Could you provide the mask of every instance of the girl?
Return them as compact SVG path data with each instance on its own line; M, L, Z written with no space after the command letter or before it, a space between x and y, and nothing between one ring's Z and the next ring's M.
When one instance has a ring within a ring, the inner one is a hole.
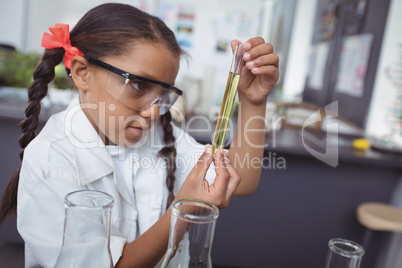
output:
M179 67L179 58L183 54L173 34L161 20L128 5L118 4L104 4L91 10L81 19L70 33L67 25L58 24L50 29L51 34L45 33L41 45L46 48L41 60L34 72L34 80L28 90L29 102L26 111L26 118L22 123L22 135L20 139L22 164L13 177L2 200L0 221L17 206L17 223L18 229L25 242L25 259L27 267L53 267L61 248L64 216L63 197L70 192L82 189L94 189L109 193L115 200L112 216L111 249L113 262L116 267L152 267L158 263L167 248L171 212L169 206L174 199L189 197L203 199L224 209L233 195L249 195L257 188L261 170L260 166L244 164L240 167L230 164L236 159L261 159L263 155L264 135L264 120L266 100L278 78L278 58L273 52L273 48L261 38L252 38L245 43L245 62L239 87L239 97L241 108L237 132L228 154L220 150L212 157L211 148L203 146L172 124L169 110L182 91L173 86ZM41 99L46 96L48 85L54 78L54 69L64 58L67 72L78 89L79 97L73 100L67 110L51 117L39 135L34 139L37 126ZM230 43L232 48L240 41L234 40ZM213 161L215 168L209 168Z

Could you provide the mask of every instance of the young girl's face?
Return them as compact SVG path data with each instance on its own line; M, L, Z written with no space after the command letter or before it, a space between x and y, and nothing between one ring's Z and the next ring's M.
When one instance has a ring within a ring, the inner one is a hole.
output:
M149 106L150 99L159 94L158 92L152 92L155 88L148 91L140 91L148 93L142 95L133 90L131 83L131 88L122 90L125 86L126 79L103 68L90 64L90 82L88 91L80 91L81 105L85 113L96 130L97 130L105 144L130 145L138 142L159 116L159 108L157 104ZM145 42L141 42L132 47L127 54L119 56L115 56L103 58L102 61L128 73L155 80L168 84L174 85L179 68L179 58L175 56L164 44ZM134 87L140 88L144 86L140 83L135 83ZM83 101L92 104L86 107Z

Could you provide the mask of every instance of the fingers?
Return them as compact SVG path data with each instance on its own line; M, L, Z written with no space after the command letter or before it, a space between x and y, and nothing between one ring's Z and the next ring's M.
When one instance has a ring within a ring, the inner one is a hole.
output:
M219 149L216 154L214 159L216 176L213 184L209 185L205 177L208 169L213 160L211 147L209 146L201 156L193 169L187 177L176 197L176 199L185 198L196 198L208 201L220 208L226 208L230 200L237 188L240 182L240 177L236 171L230 163L229 158L224 153L222 149Z
M274 82L273 84L274 86L276 82L278 77L279 77L279 68L272 65L267 65L269 66L263 66L256 68L252 68L251 70L252 74L257 75L265 75L269 78L272 78Z
M248 50L244 50L246 51L244 54L243 58L246 62L257 59L259 57L264 55L268 55L273 53L273 46L269 43L263 43L252 47ZM251 43L247 43L248 41L246 43L245 46L250 44Z
M196 178L202 180L204 179L209 168L213 160L212 154L212 150L211 146L207 146L203 154L201 155L192 171L191 171L189 175L191 174L193 175L188 177L190 178Z
M267 65L272 65L276 67L280 66L279 65L279 60L278 56L274 53L270 53L272 54L265 54L247 62L246 63L247 68L249 69L256 68Z
M230 162L230 160L227 154L224 154L224 163L230 178L227 186L226 197L227 200L229 201L235 192L239 184L240 184L241 178L237 171L235 169Z
M225 158L223 149L219 149L216 153L214 161L215 167L215 171L217 176L214 182L214 184L217 188L218 189L226 189L226 187L229 181L230 175L228 171Z
M213 186L216 193L220 193L219 207L226 207L229 203L230 200L238 186L240 182L240 177L237 172L230 163L229 158L221 148L216 154L215 159L215 165L216 177Z
M273 77L274 78L279 75L279 58L273 51L273 47L270 43L265 43L264 39L260 37L256 37L248 40L245 44L245 51L243 58L245 60L245 64L246 68L250 70L253 74L257 75L261 75L265 74Z
M267 64L271 64L277 67L279 63L279 59L277 55L273 53L273 46L269 43L265 43L265 40L261 37L256 37L248 40L244 45L245 52L243 58L250 66L255 64L255 67L261 66ZM231 41L232 52L233 52L237 44L242 43L238 40L235 39Z
M245 51L243 58L246 62L253 60L263 55L271 54L274 52L272 44L268 43L265 43L264 39L260 37L256 37L258 38L253 38L248 40L244 45Z
M264 42L266 41L261 37L255 37L250 39L245 42L244 47L245 51L248 52L252 49L260 45L265 44L269 44ZM272 51L270 52L273 52L273 49L271 44L271 47Z

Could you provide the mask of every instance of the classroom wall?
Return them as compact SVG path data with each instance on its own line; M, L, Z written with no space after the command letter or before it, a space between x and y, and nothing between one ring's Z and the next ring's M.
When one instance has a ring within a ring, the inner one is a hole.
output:
M23 30L25 23L25 11L24 6L27 1L25 0L15 0L11 1L5 0L0 0L0 44L4 44L11 45L15 47L20 50L23 49L26 41L25 37L23 33L26 32Z
M304 88L305 80L308 71L310 52L310 48L312 41L314 19L315 19L316 8L318 0L299 0L297 5L293 27L286 70L286 74L284 78L283 92L282 99L285 101L297 101L301 99L301 95Z
M378 68L372 96L368 118L366 131L368 135L381 136L389 134L393 132L399 132L399 138L401 133L402 111L402 37L401 33L402 17L402 0L392 0L391 2L383 40Z

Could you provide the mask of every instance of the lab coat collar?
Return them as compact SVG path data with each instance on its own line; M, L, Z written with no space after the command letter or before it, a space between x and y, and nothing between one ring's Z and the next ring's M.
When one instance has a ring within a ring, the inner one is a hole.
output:
M113 167L111 159L102 140L86 116L81 107L78 96L75 96L66 111L64 121L66 137L73 146L73 155L78 174L78 183L81 185L86 185L107 175L113 172Z
M112 160L102 140L86 116L81 107L78 96L74 97L66 111L64 121L66 137L74 147L74 159L78 174L78 183L81 185L86 185L114 172ZM159 151L163 146L163 132L161 124L158 121L149 129L147 138L146 136L143 143L133 145L133 151L139 156L149 155L150 154L156 156ZM135 177L141 167L134 168L134 177ZM96 104L83 104L88 108ZM138 162L139 157L131 159ZM116 185L119 183L116 180Z

